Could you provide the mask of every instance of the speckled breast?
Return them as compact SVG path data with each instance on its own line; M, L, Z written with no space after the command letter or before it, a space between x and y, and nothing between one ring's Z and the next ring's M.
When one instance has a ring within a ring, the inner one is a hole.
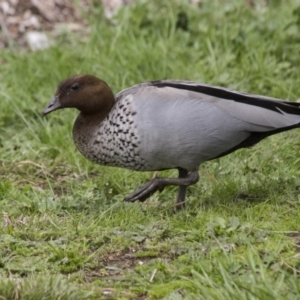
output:
M132 97L129 95L116 102L116 103L108 116L103 121L99 127L95 129L88 141L80 141L80 139L75 140L76 145L82 154L88 159L98 164L111 166L122 167L137 170L146 170L146 162L140 155L140 145L141 143L134 117L137 113L134 108L132 102Z

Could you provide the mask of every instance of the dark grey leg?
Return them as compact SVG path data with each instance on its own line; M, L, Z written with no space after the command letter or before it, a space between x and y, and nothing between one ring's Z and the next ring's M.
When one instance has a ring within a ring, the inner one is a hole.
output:
M156 177L125 198L124 201L130 202L139 201L143 202L144 201L157 191L162 191L166 186L175 185L179 187L176 204L184 203L185 198L186 188L190 185L197 183L199 179L198 171L193 171L189 172L184 169L179 169L179 178L162 178Z
M185 199L186 191L188 186L179 186L178 191L176 202L176 209L179 210L185 207ZM184 169L178 168L179 176L178 178L184 178L188 175L188 171Z

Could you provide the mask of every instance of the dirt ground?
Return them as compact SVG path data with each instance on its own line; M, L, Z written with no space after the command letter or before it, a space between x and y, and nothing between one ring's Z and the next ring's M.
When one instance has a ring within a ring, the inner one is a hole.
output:
M34 42L39 43L44 42L44 48L49 42L45 33L57 34L61 30L82 31L87 25L84 19L84 14L88 13L91 7L97 5L103 5L106 18L111 18L116 10L123 5L129 4L131 0L80 0L75 2L74 0L48 0L44 1L38 0L0 0L0 48L6 48L12 41L16 46L28 47L36 51ZM37 40L42 38L42 41Z

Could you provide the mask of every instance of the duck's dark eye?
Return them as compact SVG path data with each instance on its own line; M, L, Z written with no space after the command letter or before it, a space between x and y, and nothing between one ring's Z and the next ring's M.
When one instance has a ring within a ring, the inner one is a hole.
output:
M78 90L79 86L79 84L77 83L73 83L70 88L72 90Z

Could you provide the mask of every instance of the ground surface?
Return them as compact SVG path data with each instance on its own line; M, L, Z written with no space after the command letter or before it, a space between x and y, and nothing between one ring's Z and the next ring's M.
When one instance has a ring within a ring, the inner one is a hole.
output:
M205 164L200 168L201 181L189 189L187 209L177 213L173 211L176 189L168 188L142 204L123 203L122 199L153 175L97 166L85 160L74 147L71 136L72 125L77 112L69 110L59 111L46 118L41 118L41 112L53 94L59 81L75 73L93 73L109 83L115 92L133 84L148 80L172 78L198 81L294 101L300 98L300 38L300 4L297 0L260 2L248 5L241 1L216 1L206 0L195 6L179 4L183 1L171 1L160 3L150 1L123 7L115 17L107 20L100 5L91 6L88 14L82 13L87 30L84 35L69 30L58 33L50 48L35 52L12 46L0 50L0 207L1 215L0 238L0 299L298 299L300 292L299 274L300 208L299 198L300 154L299 129L269 138L251 149L241 150L229 156ZM176 171L159 172L159 176L176 176Z

